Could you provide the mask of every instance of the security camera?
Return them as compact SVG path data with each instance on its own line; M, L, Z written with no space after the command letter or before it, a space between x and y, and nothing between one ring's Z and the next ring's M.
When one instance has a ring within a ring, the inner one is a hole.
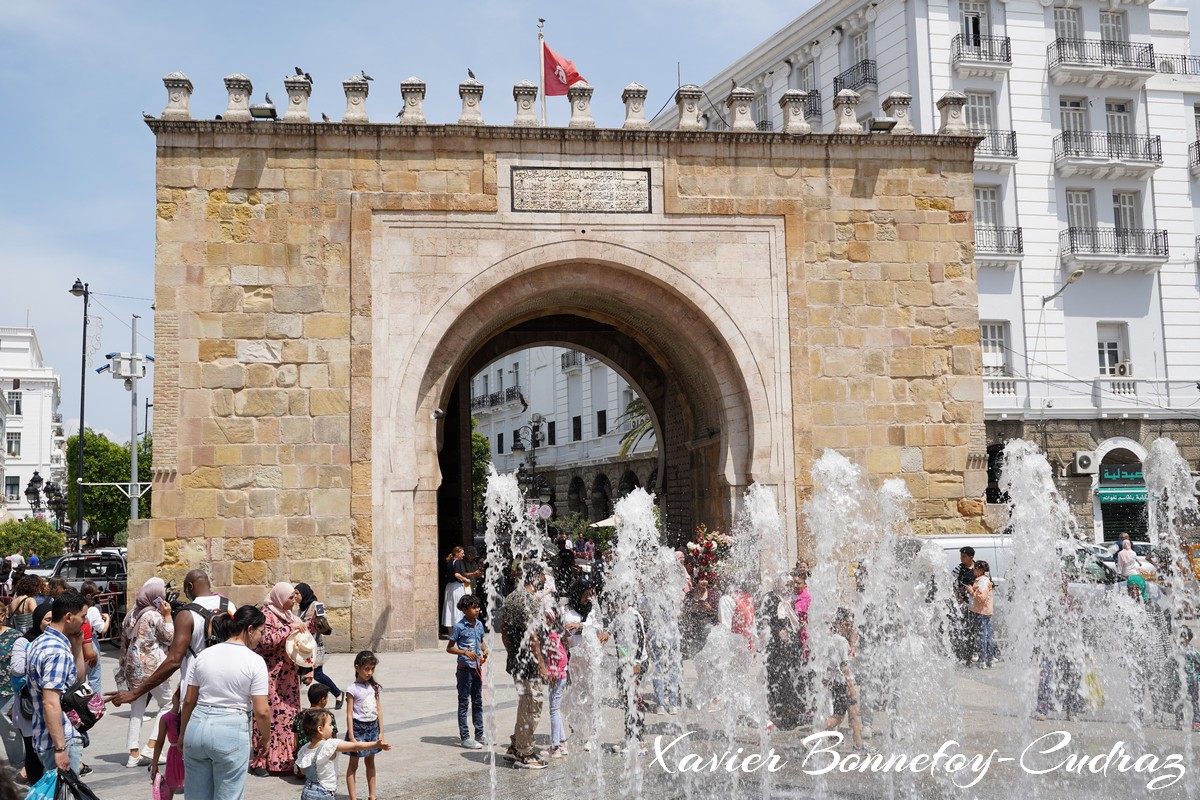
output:
M445 411L441 409L435 409L430 416L434 420L439 420L445 417Z

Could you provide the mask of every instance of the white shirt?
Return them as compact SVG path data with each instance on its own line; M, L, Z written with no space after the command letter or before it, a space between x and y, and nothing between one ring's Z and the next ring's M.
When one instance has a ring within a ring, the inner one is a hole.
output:
M295 763L298 768L304 770L310 782L312 777L307 771L310 766L314 767L316 775L316 782L330 792L336 792L338 784L338 774L336 760L338 740L334 739L328 739L318 744L313 742L300 749L296 757Z
M199 654L205 649L205 636L204 621L199 613L189 610L193 623L193 630L188 650L184 654L181 660L180 674L186 677L192 661L195 657L192 653ZM191 601L204 608L212 610L218 609L223 598L219 595L204 596ZM234 606L230 602L229 609L234 611Z
M13 569L25 564L25 557L19 553L15 553L7 558Z
M93 636L93 640L95 640L105 633L105 623L102 616L102 613L96 605L89 605L86 617L87 621L91 627Z
M269 686L268 672L264 659L255 652L240 644L232 642L224 642L205 649L192 660L182 688L185 694L188 687L195 685L199 688L197 704L226 708L242 708L248 713L253 710L252 696L268 696Z

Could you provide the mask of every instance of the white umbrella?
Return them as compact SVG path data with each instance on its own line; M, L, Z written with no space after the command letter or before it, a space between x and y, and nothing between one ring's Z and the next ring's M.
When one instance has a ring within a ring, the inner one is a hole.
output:
M610 516L610 517L596 522L589 525L590 528L595 528L616 527L619 522L619 518L615 516Z

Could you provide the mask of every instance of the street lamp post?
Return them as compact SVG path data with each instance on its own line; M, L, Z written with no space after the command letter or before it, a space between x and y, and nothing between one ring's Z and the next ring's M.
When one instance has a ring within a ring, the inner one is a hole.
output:
M512 455L524 456L527 450L529 466L528 471L523 462L519 467L517 473L519 485L528 497L538 499L542 505L548 505L553 495L552 488L536 471L536 450L541 441L541 426L544 419L541 414L533 414L530 423L518 429L516 438L511 448Z
M84 502L82 485L84 468L84 440L85 392L86 384L88 308L90 296L88 285L77 278L70 290L71 295L83 298L83 329L81 355L80 405L79 423L77 491L76 511L74 523L75 531L75 552L81 552L83 533Z
M33 475L24 491L25 498L30 506L32 515L36 516L42 512L42 499L41 492L44 481L41 477L38 471L34 471Z

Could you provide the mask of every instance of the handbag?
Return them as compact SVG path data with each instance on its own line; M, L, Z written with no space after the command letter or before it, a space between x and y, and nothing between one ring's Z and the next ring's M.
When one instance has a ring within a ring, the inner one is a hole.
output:
M98 796L71 771L58 770L58 783L55 795L55 800L99 800Z
M82 733L90 729L103 717L105 710L103 697L95 693L84 680L73 685L63 694L61 702L63 711L76 731Z

